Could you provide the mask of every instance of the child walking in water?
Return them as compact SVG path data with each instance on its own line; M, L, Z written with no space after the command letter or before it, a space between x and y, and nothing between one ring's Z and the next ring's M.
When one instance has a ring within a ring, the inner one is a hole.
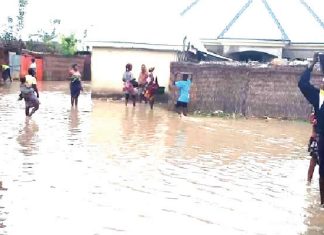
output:
M30 68L28 70L28 75L26 75L26 84L32 87L36 93L37 97L38 99L39 97L39 92L37 86L37 81L35 76L35 72L34 69Z
M34 90L31 86L30 84L26 83L26 77L22 77L20 80L21 84L20 85L20 93L18 101L24 99L25 101L25 115L31 117L39 108L39 102L38 98L37 98ZM30 108L32 108L32 109L30 113Z
M155 100L155 94L159 87L157 77L154 78L152 74L149 78L149 81L146 88L144 96L145 96L145 98L149 103L150 104L150 108L153 109L153 107Z
M311 182L316 164L318 164L318 137L316 133L316 127L317 121L314 113L313 112L310 116L310 122L312 125L312 133L310 137L308 147L308 151L311 157L308 170L308 178L307 176L308 182Z
M136 87L137 83L135 80L131 71L132 71L132 64L128 63L127 65L126 63L126 70L123 75L122 82L123 80L124 84L123 90L125 94L125 105L127 106L129 98L131 97L133 102L133 107L137 106L136 105L136 91L134 87L134 84Z

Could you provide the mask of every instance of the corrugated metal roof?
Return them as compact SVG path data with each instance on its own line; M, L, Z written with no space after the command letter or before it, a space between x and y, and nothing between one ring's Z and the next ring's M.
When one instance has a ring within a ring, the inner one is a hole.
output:
M255 1L251 1L251 3L243 13L237 19L224 35L220 38L232 38L265 39L270 39L274 40L279 39L284 39L284 37L274 21L271 15L270 15L262 1L258 0Z
M220 35L223 38L230 38L276 40L285 40L289 39L292 42L303 42L324 43L324 29L322 24L324 17L324 0L267 0L229 0L225 1L217 0L204 0L197 3L192 7L183 16L183 21L190 26L200 38L216 38ZM252 3L230 24L237 14L248 1ZM227 25L229 25L228 29L222 34Z

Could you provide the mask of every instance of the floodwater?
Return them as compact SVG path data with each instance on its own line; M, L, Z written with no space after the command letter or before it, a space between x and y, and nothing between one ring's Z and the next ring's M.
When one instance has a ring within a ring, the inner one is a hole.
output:
M293 121L229 119L196 117L181 118L157 105L153 111L143 104L125 107L122 101L91 100L90 84L86 85L85 92L79 97L79 109L71 109L67 82L39 82L41 106L31 119L24 117L24 101L18 101L18 81L10 85L0 87L0 150L1 154L0 179L8 190L0 192L0 219L5 227L0 229L0 234L19 235L61 235L152 234L308 234L324 234L324 212L319 207L318 174L316 170L312 184L305 183L309 159L306 147L311 128L310 123Z

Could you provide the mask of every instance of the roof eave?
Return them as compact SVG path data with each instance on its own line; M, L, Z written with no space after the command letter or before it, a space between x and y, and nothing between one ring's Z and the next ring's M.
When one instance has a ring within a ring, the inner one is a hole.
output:
M87 41L87 44L91 45L93 49L94 48L110 48L129 49L143 49L150 50L169 51L178 51L182 50L182 45L164 44L156 44L141 42L132 42L112 41Z
M324 41L323 43L315 42L292 42L289 47L291 49L312 49L316 50L323 49L324 51Z
M245 38L219 38L219 39L212 40L214 39L202 39L202 42L207 44L210 45L245 45L264 46L279 46L283 47L290 44L291 42L290 40L276 39L265 39Z

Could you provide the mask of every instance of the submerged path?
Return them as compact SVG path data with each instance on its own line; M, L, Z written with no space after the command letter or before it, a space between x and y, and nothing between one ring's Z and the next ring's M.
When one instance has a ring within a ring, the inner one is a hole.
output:
M91 100L90 84L80 98L78 109L71 109L69 101L68 84L60 82L40 82L41 107L31 119L24 116L24 103L18 100L18 83L14 82L10 87L0 86L0 179L9 191L0 191L0 219L6 227L0 229L0 234L19 235L63 235L149 234L302 234L324 234L324 212L319 210L318 174L316 170L313 182L307 186L306 179L309 158L305 149L311 129L310 124L301 122L210 118L192 117L180 119L177 115L158 106L152 111L143 104L126 108L121 101Z

